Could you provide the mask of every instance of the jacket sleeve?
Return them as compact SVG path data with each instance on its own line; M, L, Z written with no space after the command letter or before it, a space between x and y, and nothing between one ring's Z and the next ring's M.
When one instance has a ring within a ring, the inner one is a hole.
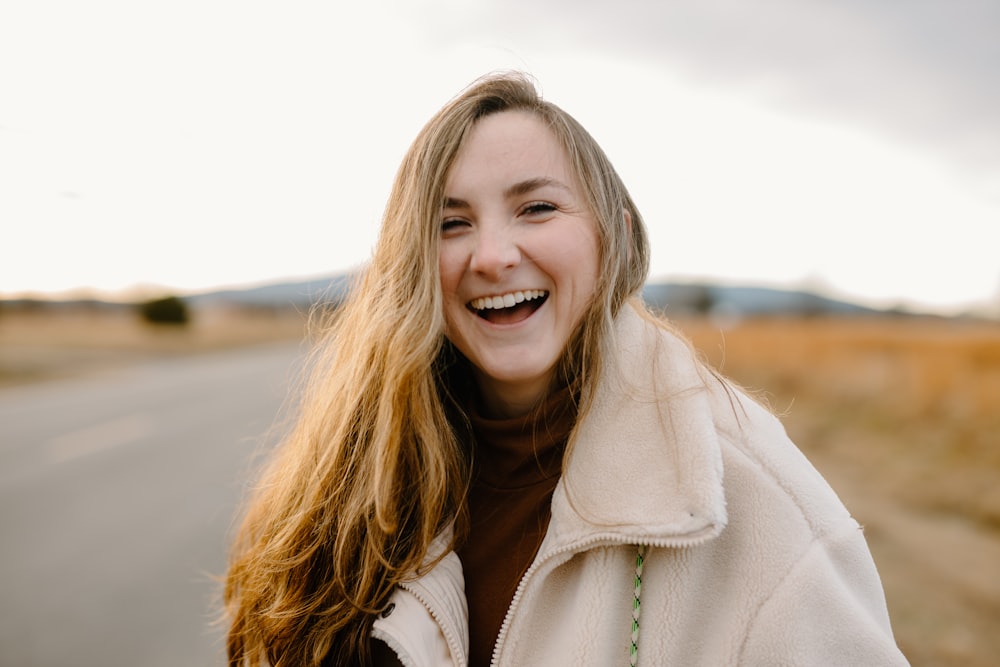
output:
M390 599L389 603L373 624L372 638L383 642L395 652L404 667L466 667L468 651L467 607L461 561L455 552L450 551L430 570L415 580L404 582L397 586ZM447 544L448 536L444 536L431 545L438 549Z
M817 538L759 609L744 645L740 664L814 666L857 665L898 666L908 664L893 638L881 583L860 527L853 519L848 519L833 533Z
M448 644L438 624L433 618L425 606L410 592L398 587L394 592L388 605L373 625L372 638L384 642L397 656L403 667L450 667L454 665Z

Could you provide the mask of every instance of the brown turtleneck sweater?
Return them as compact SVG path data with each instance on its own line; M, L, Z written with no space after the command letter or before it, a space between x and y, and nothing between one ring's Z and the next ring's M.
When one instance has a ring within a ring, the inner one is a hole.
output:
M457 550L463 566L469 610L470 667L489 666L496 639L519 582L532 561L545 534L550 516L550 500L560 475L564 449L575 420L575 404L567 388L555 393L538 409L523 417L508 419L489 419L471 411L470 417L475 441L473 447L473 477L468 498L470 529L468 540Z
M549 524L551 497L559 478L565 446L575 422L576 407L568 388L553 393L540 408L523 417L508 419L490 419L479 415L473 406L468 406L473 435L474 471L468 498L470 532L466 541L457 551L462 562L469 610L470 652L469 667L484 667L489 665L498 634L520 580L534 558ZM375 640L373 665L377 667L400 666L399 660L386 645Z

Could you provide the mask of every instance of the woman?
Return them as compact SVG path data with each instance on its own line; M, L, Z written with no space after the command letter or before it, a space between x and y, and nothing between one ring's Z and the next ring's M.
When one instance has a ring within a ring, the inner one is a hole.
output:
M296 422L250 503L233 551L225 596L231 622L228 647L231 665L531 665L906 664L893 640L879 580L858 525L768 412L703 366L670 326L647 313L638 298L649 264L643 220L603 151L572 117L539 97L528 78L510 73L481 79L442 109L419 134L398 172L371 264L321 343Z

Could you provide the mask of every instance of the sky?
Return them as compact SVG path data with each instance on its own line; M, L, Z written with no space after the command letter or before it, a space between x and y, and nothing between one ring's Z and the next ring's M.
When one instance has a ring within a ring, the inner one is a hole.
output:
M535 0L334 2L225 0L10 0L0 10L0 296L81 294L122 298L317 277L356 268L370 256L393 175L411 140L434 112L480 74L516 68L535 75L545 96L579 119L608 152L646 219L652 244L652 279L806 288L872 305L954 312L975 308L1000 315L1000 3L991 0L757 0Z

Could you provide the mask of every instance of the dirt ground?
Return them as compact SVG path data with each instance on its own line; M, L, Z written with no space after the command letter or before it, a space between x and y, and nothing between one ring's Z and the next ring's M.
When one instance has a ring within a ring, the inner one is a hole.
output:
M132 308L49 308L37 306L22 310L0 309L0 387L66 377L126 364L143 359L204 353L232 347L301 339L308 314L289 309L278 311L263 309L217 308L194 312L187 326L146 324Z
M677 322L709 362L768 402L783 419L791 436L827 478L863 525L883 581L897 641L914 666L994 666L1000 653L1000 461L1000 323L932 319L870 318L725 320L691 319ZM0 313L0 387L94 371L148 357L198 353L233 346L304 338L305 313L218 310L197 313L188 328L144 326L132 312Z

